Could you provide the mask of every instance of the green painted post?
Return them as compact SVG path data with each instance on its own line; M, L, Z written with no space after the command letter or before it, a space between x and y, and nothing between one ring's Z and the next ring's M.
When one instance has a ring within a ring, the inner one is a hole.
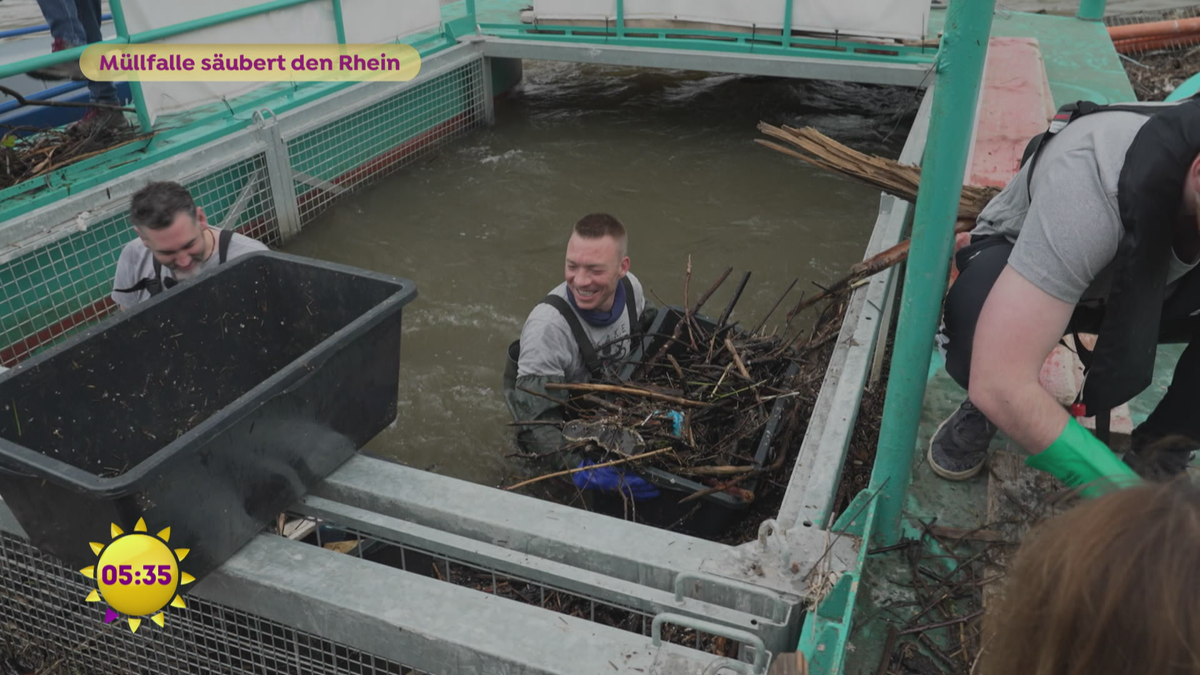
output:
M153 129L143 91L140 81L131 79L129 84L140 129L142 133L151 133ZM130 35L123 10L122 0L110 0L110 7L118 37L128 39Z
M616 24L617 38L622 40L625 36L624 9L624 0L616 0Z
M1091 20L1098 21L1102 19L1105 13L1106 0L1081 0L1077 14L1077 18L1085 20Z
M478 22L477 15L476 0L466 0L466 11L471 23L473 30L477 30Z
M793 22L793 18L794 0L785 0L785 8L782 31L782 45L784 49L790 48L791 44L790 39L790 33Z
M919 421L921 416L928 369L948 275L957 214L993 16L994 0L951 1L937 58L929 141L925 150L893 354L887 388L876 462L869 489L882 489L879 495L879 533L885 546L898 540L903 503L908 489Z
M344 24L342 3L341 0L332 0L333 15L335 24L336 33L339 44L343 45L347 44Z

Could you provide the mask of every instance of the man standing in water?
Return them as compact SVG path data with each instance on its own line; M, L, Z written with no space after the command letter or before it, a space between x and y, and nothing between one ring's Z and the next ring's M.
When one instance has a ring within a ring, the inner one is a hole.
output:
M137 191L132 198L130 220L138 237L124 246L117 264L112 298L123 309L127 309L209 268L250 252L268 250L267 246L254 239L229 230L219 230L209 225L203 209L197 206L187 189L175 182L152 182Z
M630 352L634 333L640 333L656 312L653 307L647 311L642 285L629 270L628 237L625 227L616 217L602 212L586 215L575 224L566 248L564 280L530 312L518 341L510 345L505 380L505 400L516 421L562 422L566 391L546 388L549 383L581 383L597 377L609 369L615 369ZM565 441L559 428L549 423L522 427L517 438L524 448L559 468L581 467L581 458L558 453ZM636 497L657 496L656 489L634 476L609 468L575 473L576 486L605 489L629 488Z

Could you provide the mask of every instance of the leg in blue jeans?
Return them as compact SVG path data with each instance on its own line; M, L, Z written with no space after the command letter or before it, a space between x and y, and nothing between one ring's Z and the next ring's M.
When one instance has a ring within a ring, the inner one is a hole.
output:
M86 34L78 16L76 4L77 0L37 0L40 9L50 28L51 35L56 39L62 39L68 47L85 44Z
M99 42L103 40L101 29L101 0L64 0L68 2L73 2L88 44ZM92 103L118 104L117 90L112 82L98 82L89 80L89 89ZM48 0L38 0L43 3Z

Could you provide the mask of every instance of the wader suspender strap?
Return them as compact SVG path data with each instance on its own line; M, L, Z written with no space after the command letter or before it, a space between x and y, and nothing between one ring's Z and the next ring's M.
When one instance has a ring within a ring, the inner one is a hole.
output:
M558 310L561 315L567 322L583 357L586 368L593 377L598 377L600 373L600 361L594 346L575 313L570 306L567 300L559 296L550 294L542 301Z
M587 333L580 322L579 318L566 299L550 293L543 301L556 309L567 322L584 360L585 366L593 377L599 377L601 373L600 367L601 363L599 356ZM626 300L626 310L629 316L631 342L638 325L636 307L636 300L631 282L624 276L621 281L624 287Z
M178 283L176 279L170 277L164 280L161 275L162 264L155 257L152 262L154 278L144 278L132 287L125 289L115 289L116 292L131 293L147 290L152 297L164 290L172 287ZM226 262L229 248L233 234L233 230L220 230L217 240L218 246L218 265Z

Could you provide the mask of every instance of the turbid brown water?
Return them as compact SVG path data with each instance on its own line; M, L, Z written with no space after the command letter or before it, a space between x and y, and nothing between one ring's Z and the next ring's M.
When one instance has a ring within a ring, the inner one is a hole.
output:
M795 277L800 280L790 299L828 283L861 258L877 214L880 192L808 166L755 144L757 122L813 126L862 151L897 157L919 101L914 91L856 85L528 62L523 86L497 102L497 125L455 142L430 160L399 172L333 208L286 246L287 251L409 277L417 282L421 297L406 309L399 421L366 448L421 468L493 484L511 472L509 417L500 392L506 349L534 304L562 280L565 245L572 223L584 213L609 210L629 227L632 267L656 302L681 303L688 254L693 261L692 301L730 264L736 271L707 307L719 315L743 270L753 274L733 316L745 324L755 324Z

